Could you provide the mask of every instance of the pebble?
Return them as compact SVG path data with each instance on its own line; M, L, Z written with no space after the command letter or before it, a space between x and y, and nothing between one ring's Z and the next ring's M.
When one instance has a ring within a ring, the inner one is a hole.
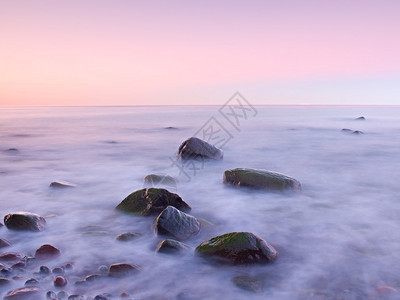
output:
M61 276L57 276L56 278L55 276L54 282L54 286L59 287L65 287L63 286L67 285L67 281L65 277Z

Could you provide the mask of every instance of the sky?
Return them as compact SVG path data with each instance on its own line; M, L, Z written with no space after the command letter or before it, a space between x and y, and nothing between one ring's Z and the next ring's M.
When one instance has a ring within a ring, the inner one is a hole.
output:
M333 104L400 105L400 0L263 0L198 1L74 0L0 0L0 105L195 105L223 103L238 91L253 104L301 104L318 105Z

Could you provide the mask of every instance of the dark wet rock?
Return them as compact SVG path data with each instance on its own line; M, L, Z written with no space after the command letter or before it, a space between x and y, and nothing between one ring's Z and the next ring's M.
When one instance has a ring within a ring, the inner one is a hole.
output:
M20 262L13 264L11 267L12 270L16 270L20 271L24 270L24 269L26 265L26 263L24 262Z
M63 267L57 267L53 269L52 272L54 274L61 275L65 273L65 271Z
M0 248L2 248L6 247L11 246L10 242L5 239L1 238L0 239Z
M118 264L114 264L110 265L108 273L110 277L123 277L131 274L138 270L139 269L135 266L127 263L116 263Z
M264 170L241 168L235 168L237 169L228 170L224 172L223 181L226 184L230 184L234 185L254 188L281 191L287 190L294 191L301 191L301 186L300 182L293 178L283 174L275 172Z
M181 211L172 206L168 206L167 208L162 211L156 219L154 226L156 234L161 235L170 235L180 240L185 240L196 234L200 231L200 223L196 218Z
M352 134L357 134L355 135L364 134L364 132L357 130L355 131L353 131Z
M0 254L0 261L3 262L13 262L20 261L24 256L22 254L15 252L5 252Z
M249 276L236 276L232 278L232 282L238 287L244 290L245 290L257 293L262 291L262 283L258 278Z
M356 120L361 120L362 121L367 119L363 116L361 116L355 119Z
M53 299L57 298L57 296L55 292L53 291L48 291L46 294L46 298L49 299Z
M25 287L16 289L11 291L7 293L3 299L4 300L36 300L41 298L40 295L43 291L38 287L33 286L31 287Z
M65 287L63 286L67 285L67 279L65 277L61 276L58 276L54 278L54 286L57 287Z
M26 280L25 285L26 286L35 286L39 284L39 281L37 279L33 278Z
M104 278L105 276L103 275L94 274L86 276L84 280L86 281L84 282L93 282Z
M120 295L121 298L125 298L129 297L129 293L125 292L122 292Z
M128 232L120 234L116 237L116 240L121 241L130 241L140 236L141 236L141 234L132 232Z
M159 188L146 188L134 192L127 196L116 208L116 209L137 214L144 216L146 216L159 213L163 210L168 206L173 206L181 211L190 212L191 207L179 197L179 195L172 193L165 189Z
M16 230L39 231L43 230L45 226L46 222L44 218L37 214L32 213L28 212L16 212L8 214L4 217L4 222L8 229Z
M353 130L346 128L344 128L340 131L344 132L349 133L353 132Z
M43 275L47 275L51 273L50 269L46 266L40 266L39 271L39 273Z
M4 276L8 277L12 275L13 271L11 268L3 267L0 272L0 276Z
M172 130L178 130L178 128L170 126L166 127L163 129Z
M196 252L202 256L207 258L211 258L217 261L236 264L259 263L265 263L274 261L277 258L278 254L274 247L261 238L249 232L233 232L212 238L202 243L196 248Z
M69 188L76 187L76 185L75 184L64 181L53 181L55 182L51 182L49 186L53 188Z
M6 286L12 283L13 282L9 279L2 277L0 277L0 288L4 286Z
M155 252L171 254L176 253L177 253L190 248L191 247L181 242L171 239L166 239L162 241L161 241L158 246Z
M73 294L75 295L71 295L66 299L71 300L85 300L85 297L81 295Z
M214 159L218 160L223 158L223 151L208 143L200 139L195 137L191 137L183 142L180 146L178 150L178 155L183 159L197 159L199 158Z
M104 295L96 295L94 299L95 300L108 300L109 298Z
M61 253L59 249L49 244L44 244L46 245L43 245L35 251L35 258L40 259L48 259L56 257L60 255Z
M171 176L164 174L150 174L144 177L144 183L149 186L160 186L160 185L168 187L172 187L176 188L177 184L177 183L176 179Z
M68 297L68 293L66 291L62 290L63 291L59 291L57 294L57 298L61 299L62 300L67 298Z

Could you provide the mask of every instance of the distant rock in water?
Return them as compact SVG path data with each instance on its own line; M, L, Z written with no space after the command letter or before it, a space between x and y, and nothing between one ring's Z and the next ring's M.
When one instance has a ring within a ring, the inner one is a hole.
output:
M196 248L196 252L200 255L206 258L210 258L219 262L237 264L260 263L266 263L274 261L278 257L278 252L269 244L266 241L250 232L233 232L212 238L202 243Z
M162 241L161 241L158 246L156 250L156 252L160 253L164 253L171 254L178 253L182 251L190 248L189 246L181 242L171 239L166 239Z
M172 130L178 130L178 128L170 126L166 127L163 129Z
M175 189L176 189L177 185L177 183L176 179L171 176L164 174L150 174L144 177L144 184L147 185L151 187L160 186L171 187Z
M49 186L53 188L67 188L76 187L76 185L65 181L53 181L55 182L51 182Z
M146 216L159 213L167 207L172 206L182 211L186 212L190 212L191 207L179 197L179 195L172 193L165 189L159 188L146 188L134 192L127 196L116 208L117 209L122 211L134 213L139 215Z
M116 239L116 240L121 241L130 241L140 236L141 236L141 234L132 232L125 232L127 233L122 233L117 236Z
M15 154L19 153L19 150L16 148L7 148L9 149L5 150L6 152L11 154Z
M16 230L39 231L43 230L45 226L46 222L44 218L37 214L32 213L28 212L16 212L8 214L4 217L4 222L8 229Z
M156 234L163 235L170 235L180 240L185 240L196 234L200 231L200 223L198 219L183 212L179 210L172 206L169 206L165 209L164 209L156 219L154 225Z
M1 238L0 239L0 248L2 248L6 247L11 246L10 242L5 239Z
M344 132L349 133L353 132L353 130L346 128L344 128L340 131Z
M223 182L226 184L230 184L240 186L262 189L282 191L286 190L299 191L301 190L301 186L300 182L293 178L286 175L275 172L264 170L241 168L236 168L238 169L228 170L224 172Z
M56 257L60 255L61 253L59 249L49 244L44 244L46 245L43 245L35 251L35 258L40 259L48 259Z
M345 128L341 130L342 132L347 133L356 134L356 135L360 134L364 134L364 132L357 130L354 131L350 129Z
M355 131L353 131L352 134L357 134L355 135L364 134L364 132L357 130Z
M367 119L363 116L361 116L355 119L356 120L365 120Z
M199 158L214 159L218 160L223 158L223 151L208 143L200 139L195 137L191 137L185 141L181 144L178 151L178 155L183 159L194 159Z
M3 300L30 300L41 299L43 298L39 295L44 291L38 287L32 286L30 287L25 287L16 289L9 292L4 296Z

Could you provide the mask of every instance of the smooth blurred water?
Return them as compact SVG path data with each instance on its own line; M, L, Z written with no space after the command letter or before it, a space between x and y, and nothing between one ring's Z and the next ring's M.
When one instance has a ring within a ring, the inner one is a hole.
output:
M219 113L219 107L70 107L0 108L0 215L22 210L40 214L48 220L46 230L39 233L14 232L0 227L0 237L8 239L13 245L2 251L15 251L30 255L42 244L49 243L61 249L62 257L47 264L52 268L72 261L74 268L68 276L65 291L93 296L105 292L118 296L123 291L128 291L134 299L369 299L377 286L389 286L400 289L400 218L400 107L257 107L257 113L240 119L239 131ZM214 236L233 231L251 231L275 245L280 253L276 263L260 266L217 266L206 262L190 251L186 255L176 256L155 253L156 245L163 239L154 235L152 228L154 217L138 217L117 212L113 208L130 193L143 187L143 177L151 173L166 173L180 179L176 191L192 208L191 215L205 219L214 225L203 226L199 235L185 242L194 248L203 241ZM231 138L223 147L224 160L199 163L196 174L187 169L190 180L172 162L181 143L196 133L213 116ZM260 168L279 172L295 177L302 183L303 192L293 195L233 188L222 184L223 171L236 167ZM135 277L107 280L87 286L75 286L73 282L95 272L99 266L128 261L142 269ZM256 294L239 289L230 280L237 275L255 276L264 282L263 291ZM123 243L115 240L116 235L129 231L140 232L142 236L130 242ZM77 184L77 188L60 190L49 188L49 183L56 180L64 180ZM28 273L25 280L17 280L1 292L20 287L32 275ZM343 128L364 131L359 135L342 132ZM54 289L50 280L40 283L45 290ZM365 115L366 121L353 120ZM6 150L17 147L18 152Z

